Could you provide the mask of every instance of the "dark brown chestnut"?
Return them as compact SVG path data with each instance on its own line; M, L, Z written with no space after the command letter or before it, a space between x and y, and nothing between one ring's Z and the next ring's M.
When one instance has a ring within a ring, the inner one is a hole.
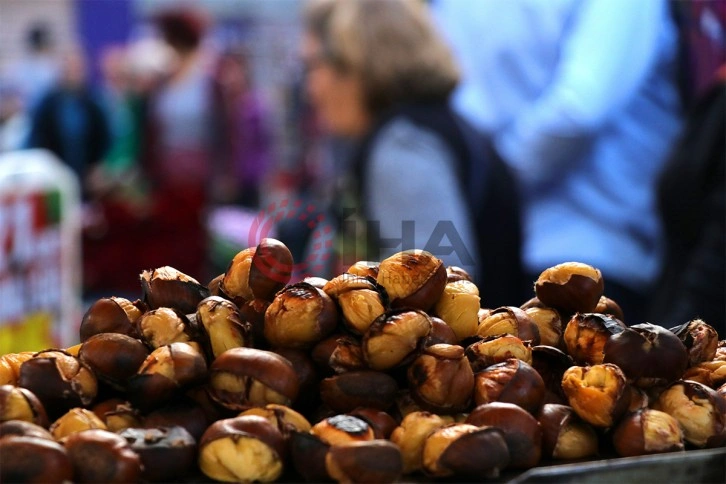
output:
M397 446L386 440L371 440L373 441L354 442L332 446L326 456L326 469L329 476L337 482L358 483L394 483L400 478L402 471L402 463L401 452Z
M546 390L545 399L545 403L558 403L565 404L567 401L561 386L562 379L564 372L572 366L574 366L574 362L571 357L560 350L551 346L539 345L532 348L532 366L540 375L544 381Z
M306 283L299 283L288 286L276 294L265 314L264 329L264 336L269 343L274 346L307 349L323 339L335 330L338 320L338 313L334 302L325 292Z
M461 346L440 344L426 347L421 355L417 357L409 367L407 372L408 386L412 396L423 409L439 413L450 414L465 410L470 404L474 387L474 374Z
M211 425L200 440L198 461L199 467L206 476L219 481L236 482L270 482L279 478L282 473L286 450L284 438L276 428L263 417L248 415L217 421Z
M142 471L141 460L138 454L132 450L127 441L119 435L105 430L89 430L73 434L64 439L64 445L73 466L74 474L74 482L85 483L123 483L139 481Z
M324 370L329 373L331 372L340 373L351 371L366 369L367 367L364 359L360 340L352 335L337 333L327 338L316 344L312 351L311 355L314 361Z
M182 427L166 427L153 429L137 428L126 428L118 434L126 440L133 451L139 455L143 467L141 479L156 482L172 482L180 480L188 475L194 465L197 454L197 444L194 438Z
M312 434L305 432L293 432L290 437L290 451L292 463L297 473L309 482L318 482L329 481L330 477L327 472L326 463L326 456L331 446L323 441L318 437Z
M677 420L665 412L646 408L637 411L624 417L614 430L612 438L614 446L618 454L623 457L637 456L649 454L680 451L684 450L683 439L683 433Z
M621 321L625 322L623 310L617 302L607 296L603 295L599 299L598 303L593 312L598 313L604 314L608 314Z
M30 422L46 428L49 423L48 418L44 407L38 398L29 390L21 387L17 387L10 385L0 385L0 423L12 420L20 420Z
M349 415L363 419L372 427L376 439L388 439L393 431L398 426L395 420L389 413L370 407L359 407L348 413Z
M578 417L571 407L559 404L544 404L538 417L543 434L542 446L543 457L558 460L567 460L580 459L593 456L598 453L598 438L594 428Z
M2 465L0 465L0 481L10 483L22 482L27 483L58 483L71 482L74 476L72 464L64 447L56 442L42 438L26 436L18 436L13 435L0 438L0 456L2 456Z
M83 342L95 334L104 333L118 333L133 337L136 336L135 323L144 311L143 305L139 302L133 303L127 299L119 297L100 298L92 304L86 312L83 317L79 331L80 333L80 341Z
M152 270L145 270L140 275L140 279L143 295L142 301L151 309L164 307L176 309L183 314L195 313L198 303L210 295L209 290L192 277L170 266L165 266Z
M370 407L385 410L391 406L398 390L398 386L394 378L385 373L371 370L362 370L342 373L322 380L320 384L320 395L323 402L334 411L341 413L349 412L358 407Z
M433 477L462 476L479 478L484 477L497 477L501 469L505 468L510 462L509 452L502 431L493 427L479 427L467 424L451 424L435 431L425 440L423 451L423 469Z
M573 366L564 373L562 383L563 390L568 399L569 404L581 418L596 427L608 428L617 422L620 417L626 410L630 401L626 377L620 368L612 364L606 363L589 367Z
M532 414L536 414L544 401L545 389L544 383L537 371L528 364L520 360L514 359L509 359L504 362L491 366L480 372L475 374L475 381L474 398L476 405L494 402L512 403L520 406Z
M616 364L635 385L644 388L666 385L680 377L683 373L688 363L688 354L685 346L675 334L660 326L646 323L631 326L618 333L611 336L606 342L603 351L603 362Z
M678 421L684 432L684 439L689 443L697 447L718 447L726 444L726 402L712 389L699 383L691 381L679 381L672 384L662 392L657 400L653 405L654 409L662 411L672 416Z
M213 400L231 410L242 411L254 406L263 406L269 403L276 403L290 406L297 397L299 390L299 383L297 374L289 361L280 355L267 351L250 348L233 348L221 354L210 366L210 373L209 394Z
M453 345L459 343L459 340L452 328L441 319L437 317L429 317L432 324L432 329L428 338L425 343L425 346L430 346L436 344L448 344Z
M421 310L412 310L401 309L390 311L377 318L371 325L363 338L362 345L364 359L370 368L376 370L386 370L410 362L421 349L431 332L432 326L429 316Z
M126 335L115 333L101 333L88 338L81 346L79 353L79 359L91 369L99 380L118 390L124 390L128 381L139 369L149 354L149 350L141 341Z
M257 246L250 265L248 282L253 298L269 301L290 281L293 267L293 257L288 247L279 240L271 238L263 238Z
M623 331L627 328L621 321L611 316L597 313L580 313L573 315L566 326L563 337L568 354L579 364L595 365L603 363L604 356L603 352L606 343L610 337Z
M194 439L198 441L208 426L209 423L206 415L201 405L188 397L182 397L152 411L143 417L142 424L136 425L136 427L151 428L175 427L179 426L185 428Z
M545 305L559 310L566 315L578 312L593 312L604 290L604 283L601 272L595 267L579 262L566 262L546 269L540 275L535 284L535 292L538 299Z
M441 260L426 251L420 250L411 250L397 253L381 261L378 269L377 282L384 287L390 300L391 308L414 308L426 311L433 307L440 298L444 290L447 279L446 270Z
M42 404L51 420L55 419L71 408L91 404L96 397L98 389L97 379L92 370L77 358L58 350L51 350L38 353L31 359L24 362L20 367L19 386L26 388L36 395Z
M465 423L480 427L485 426L490 426L501 430L508 447L510 458L509 466L513 468L528 469L536 466L540 461L542 446L542 432L539 422L533 416L518 405L501 402L493 402L476 407L468 416Z
M41 438L56 441L49 431L39 425L27 421L19 420L10 420L5 422L0 423L0 438L13 435L16 436L24 436Z

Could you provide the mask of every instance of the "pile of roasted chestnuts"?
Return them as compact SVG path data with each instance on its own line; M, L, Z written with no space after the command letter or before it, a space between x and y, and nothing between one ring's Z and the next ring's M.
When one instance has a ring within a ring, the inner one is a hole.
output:
M535 297L521 305L486 309L486 298L463 270L448 266L426 251L404 251L378 263L360 261L332 280L311 277L290 285L293 260L288 247L275 239L266 239L234 256L226 272L205 285L169 266L141 273L141 299L134 301L118 297L99 298L87 311L80 326L80 344L69 348L0 356L0 481L5 482L268 481L394 482L409 474L418 479L481 479L552 463L603 457L634 456L726 445L726 344L706 322L697 319L671 329L645 323L628 326L617 303L604 296L601 271L574 261L546 269L534 284Z

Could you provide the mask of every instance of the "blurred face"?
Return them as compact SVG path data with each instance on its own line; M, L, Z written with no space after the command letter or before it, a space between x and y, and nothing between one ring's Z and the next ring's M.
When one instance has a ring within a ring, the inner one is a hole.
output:
M353 75L336 70L332 65L323 58L321 44L319 40L308 33L303 39L302 46L302 59L306 72L306 92L325 129L332 134L346 136L360 136L366 131L370 123L370 116L365 106L362 85L359 79Z

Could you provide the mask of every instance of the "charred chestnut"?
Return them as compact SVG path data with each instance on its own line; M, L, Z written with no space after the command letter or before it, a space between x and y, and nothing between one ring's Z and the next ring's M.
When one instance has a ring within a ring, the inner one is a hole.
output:
M198 305L204 298L209 297L209 290L192 277L170 266L166 266L152 270L145 270L139 275L143 294L143 301L151 310L163 307L176 309L183 314L194 313Z
M571 314L577 312L585 313L594 311L604 290L604 283L601 272L597 269L587 264L576 262L567 262L548 268L542 272L535 283L535 292L538 299L545 305L559 310L565 314Z
M715 359L716 352L718 345L718 334L714 328L698 318L682 325L671 329L687 348L689 357L688 360L688 366L694 366L700 363Z
M197 444L193 437L182 427L166 427L153 429L131 428L125 429L118 434L127 441L131 449L140 456L142 464L142 479L157 482L172 482L186 477L194 464L197 453Z
M449 414L462 411L468 407L471 401L474 384L474 374L461 346L440 344L427 347L420 356L415 359L408 369L407 376L411 395L424 409L436 412Z
M377 283L384 287L390 300L391 308L414 308L426 311L433 307L443 293L447 278L445 267L441 260L426 251L418 250L398 252L382 261L378 268Z
M331 445L338 445L352 442L373 440L375 437L373 429L365 420L349 415L339 415L322 420L311 428L311 433L319 438L325 443Z
M545 392L544 382L539 374L529 365L521 360L509 359L504 362L491 366L480 372L475 374L475 381L474 398L476 405L494 402L512 403L520 406L535 415L543 403Z
M595 313L577 313L567 323L563 337L567 352L578 364L594 365L603 363L604 356L603 352L606 343L611 336L618 334L625 330L626 326L619 320L607 315Z
M369 370L361 370L342 373L322 380L320 384L320 394L323 402L334 411L341 413L349 412L358 407L370 407L385 410L391 406L398 390L398 386L393 378L385 373Z
M22 363L32 358L36 352L30 352L11 353L0 356L0 385L5 385L7 384L17 386L19 380L20 368Z

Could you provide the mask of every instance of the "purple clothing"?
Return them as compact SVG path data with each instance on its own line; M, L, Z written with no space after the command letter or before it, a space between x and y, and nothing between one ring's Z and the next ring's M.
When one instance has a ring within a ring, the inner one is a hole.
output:
M254 93L248 93L236 101L236 108L230 113L231 123L230 133L231 137L233 171L239 184L243 186L258 186L263 180L272 163L272 138L268 124L265 109L259 96Z

